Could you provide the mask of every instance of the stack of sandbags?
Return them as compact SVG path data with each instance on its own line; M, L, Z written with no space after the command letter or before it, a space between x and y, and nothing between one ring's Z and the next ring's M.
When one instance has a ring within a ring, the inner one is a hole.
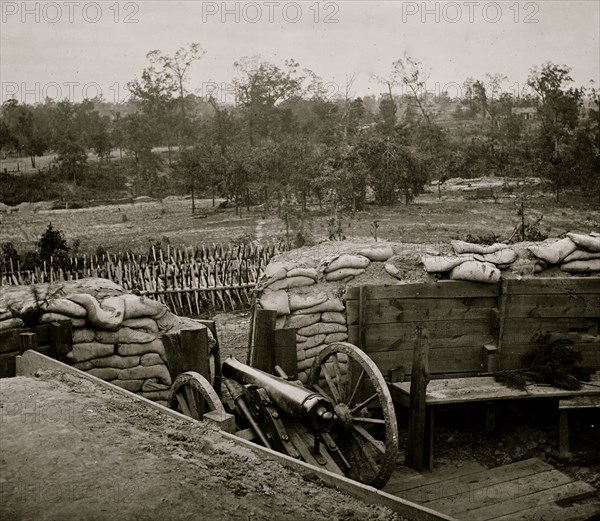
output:
M165 403L172 381L166 363L165 348L161 339L163 334L175 332L184 329L205 329L204 325L194 320L175 316L161 303L148 298L125 293L123 289L109 281L101 279L86 279L86 281L74 281L57 284L53 288L34 286L35 300L26 298L21 299L21 314L34 306L37 310L38 322L42 323L69 320L73 325L72 349L66 356L75 367L149 399ZM16 292L12 291L8 298L14 305ZM210 348L216 343L208 330ZM20 293L25 297L23 286Z
M302 382L307 382L309 370L316 356L326 346L333 343L348 340L348 331L346 321L345 304L340 296L344 291L344 284L366 272L371 263L383 263L395 254L390 245L376 244L370 246L351 247L336 254L319 255L314 253L296 257L289 255L281 259L274 259L267 267L259 285L259 304L261 308L277 311L276 328L291 328L296 330L296 338L299 378ZM342 356L340 360L340 371L345 375L347 370L347 360Z
M429 254L423 255L421 259L426 271L430 273L448 273L450 279L490 283L497 283L501 277L500 269L505 269L515 262L517 255L509 245L499 243L489 246L468 243L463 241L451 241L455 253L448 255L435 255Z
M562 271L573 273L596 273L600 272L600 234L593 232L590 234L567 233L567 237L576 245L576 249L562 259L560 267Z

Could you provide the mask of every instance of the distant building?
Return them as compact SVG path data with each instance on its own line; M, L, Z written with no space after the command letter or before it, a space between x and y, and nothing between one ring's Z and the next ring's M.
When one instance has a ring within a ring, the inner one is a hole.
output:
M520 117L526 120L533 120L537 118L537 109L534 107L524 107L520 108L512 108L511 110L512 114Z

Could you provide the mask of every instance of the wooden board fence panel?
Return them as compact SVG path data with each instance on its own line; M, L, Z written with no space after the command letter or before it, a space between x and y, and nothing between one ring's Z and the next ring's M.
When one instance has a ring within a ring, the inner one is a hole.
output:
M499 284L485 284L472 282L454 281L448 281L433 283L398 284L386 286L363 286L363 289L367 292L369 300L404 298L425 298L429 299L438 298L444 298L448 299L473 297L477 298L492 297L497 297L499 294ZM349 287L346 292L346 300L358 300L360 287Z
M490 319L492 309L496 306L496 298L472 298L467 297L459 299L450 299L400 298L368 300L364 315L366 321L370 324L381 324L401 322L444 321L453 320ZM349 325L358 324L359 312L359 301L347 301L347 320Z
M509 295L507 300L506 313L506 318L557 318L572 317L577 318L600 317L600 293L596 294L592 294L578 293L579 294L529 295Z

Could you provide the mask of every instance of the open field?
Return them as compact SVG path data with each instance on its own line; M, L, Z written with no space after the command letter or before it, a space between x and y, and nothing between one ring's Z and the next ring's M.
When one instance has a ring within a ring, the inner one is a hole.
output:
M203 208L192 216L190 200L169 198L162 202L156 201L65 210L22 211L0 214L0 243L13 242L18 250L32 248L49 223L64 232L69 244L78 238L81 252L94 253L99 246L112 252L125 251L147 252L150 244L160 241L176 246L249 239L268 240L286 235L284 221L272 214L267 214L260 208L243 209L241 217L235 216L234 210L212 208L212 200L204 199L197 204ZM414 204L391 207L370 207L351 216L345 213L342 222L343 233L349 238L373 238L373 221L378 221L378 239L426 244L446 243L453 239L494 234L500 239L508 240L518 220L517 195L505 194L495 202L491 199L472 199L470 194L453 191L443 192L441 201L435 193L427 193L417 197ZM530 197L526 207L526 219L533 219L543 215L540 228L552 237L570 230L588 231L600 229L600 207L596 199L564 194L560 203L556 203L551 193L538 192ZM316 243L328 237L328 213L313 206L304 217L304 237ZM298 222L292 224L290 235L293 239L299 226Z

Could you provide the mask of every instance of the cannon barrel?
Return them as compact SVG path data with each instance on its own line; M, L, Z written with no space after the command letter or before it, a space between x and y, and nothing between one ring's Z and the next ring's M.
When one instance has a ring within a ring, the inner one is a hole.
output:
M307 422L312 429L319 432L328 430L332 426L334 415L333 404L326 398L297 384L287 381L247 365L230 356L223 362L222 371L223 376L236 381L241 384L250 384L265 389L271 400L280 411L293 418L301 419Z

